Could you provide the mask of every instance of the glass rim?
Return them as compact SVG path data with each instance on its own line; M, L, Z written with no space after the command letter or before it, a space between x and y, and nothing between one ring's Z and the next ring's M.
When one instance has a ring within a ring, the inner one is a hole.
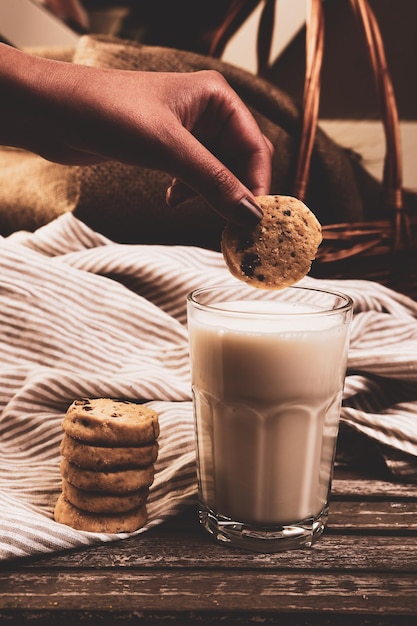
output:
M201 303L195 298L199 295L203 294L240 286L241 285L224 285L218 284L205 287L200 287L193 290L187 295L187 302L191 304L200 311L215 312L227 317L239 316L240 317L249 317L255 315L262 318L282 318L286 317L297 318L341 314L353 309L353 299L348 295L339 291L326 288L295 285L291 285L281 290L275 290L279 293L283 293L288 290L304 292L314 292L321 293L340 298L341 303L333 308L325 308L318 310L282 312L260 312L224 309L216 303L212 304ZM252 289L257 292L271 293L274 290L265 290L252 288L246 284L247 289ZM269 302L275 302L272 298ZM241 287L245 288L243 282Z

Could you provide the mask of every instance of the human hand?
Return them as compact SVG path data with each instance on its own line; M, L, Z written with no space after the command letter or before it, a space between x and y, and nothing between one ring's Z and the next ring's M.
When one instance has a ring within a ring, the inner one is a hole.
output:
M174 177L174 182L167 195L167 202L173 206L191 194L202 195L210 206L227 220L240 222L259 219L261 213L254 196L269 194L272 148L270 142L264 137L250 112L221 75L212 70L188 73L137 72L96 68L20 56L20 73L25 75L25 89L20 103L21 119L13 126L19 135L8 143L26 148L56 162L71 164L91 164L110 159L167 172ZM7 126L3 131L3 136L14 132L9 123L19 109L11 104Z

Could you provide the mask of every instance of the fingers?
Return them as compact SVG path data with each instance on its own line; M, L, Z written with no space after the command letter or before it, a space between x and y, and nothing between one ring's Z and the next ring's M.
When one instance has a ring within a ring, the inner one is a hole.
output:
M217 212L221 214L227 220L242 225L250 225L261 219L263 214L259 205L249 198L245 197L235 206L222 213L217 208ZM169 206L174 208L187 201L198 196L198 193L177 179L173 179L171 186L167 189L166 196L166 201Z
M166 200L169 206L174 208L183 202L197 195L201 195L206 200L213 210L222 216L225 220L244 225L254 223L262 218L262 210L255 199L255 195L263 195L269 193L269 187L259 186L254 188L255 193L243 184L231 171L201 144L191 136L192 146L185 148L178 147L178 153L182 155L181 168L166 193ZM180 165L177 160L176 167Z
M266 195L270 192L271 180L271 173L272 159L274 152L273 144L267 137L263 136L267 152L263 152L261 156L259 153L254 153L253 158L246 163L247 177L245 182L251 189L254 195Z
M241 224L251 224L262 218L262 211L255 199L254 193L238 179L235 175L204 146L189 133L184 130L182 142L178 141L180 132L177 136L176 153L173 163L176 176L166 194L166 199L169 206L174 207L198 194L204 198L215 212L219 214L226 220ZM264 187L258 186L259 196L268 192Z
M215 125L216 119L219 126L217 135L210 139L210 146L217 157L256 195L262 195L269 192L271 181L271 170L273 149L271 143L262 133L254 117L245 104L221 75L223 89L216 92ZM213 133L216 127L211 127Z
M241 223L253 219L260 219L262 212L255 199L255 195L264 195L270 193L272 158L273 148L271 143L262 133L255 119L246 106L222 76L216 72L205 71L194 73L194 83L186 93L191 94L193 86L198 84L199 88L194 91L195 97L189 96L179 108L179 120L189 132L177 133L175 139L176 165L178 169L173 173L177 176L167 193L167 202L173 207L186 199L193 193L199 193L205 198L212 208L227 220Z
M176 178L172 180L171 186L167 190L166 195L166 199L168 206L175 207L192 198L197 196L198 194L189 187Z

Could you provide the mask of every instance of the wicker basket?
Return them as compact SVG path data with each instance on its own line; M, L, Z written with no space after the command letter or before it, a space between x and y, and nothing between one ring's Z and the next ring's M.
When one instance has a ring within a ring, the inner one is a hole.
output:
M375 16L366 0L349 0L361 30L365 37L381 111L381 117L385 135L386 145L383 174L383 197L381 201L381 220L365 222L336 223L323 226L323 241L312 269L312 275L319 277L336 278L357 278L374 280L417 299L417 216L403 206L402 164L399 123L395 97L387 65L382 37ZM306 22L306 73L305 77L301 137L293 195L304 201L308 184L311 157L317 128L320 97L320 81L324 47L324 21L323 0L309 0ZM276 0L265 0L258 31L258 74L265 75L269 63ZM237 16L247 2L237 0L231 2L228 16L212 41L211 55L218 56L222 54L226 43L234 31L234 24L238 23Z

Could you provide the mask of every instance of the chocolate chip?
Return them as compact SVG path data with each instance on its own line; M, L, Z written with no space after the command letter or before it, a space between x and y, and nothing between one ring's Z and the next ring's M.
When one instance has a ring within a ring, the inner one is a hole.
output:
M243 252L249 248L254 245L254 239L250 237L243 239L240 240L236 250L238 253Z
M85 398L81 399L79 399L74 401L74 405L78 406L82 406L90 404L89 403L89 399Z
M249 277L253 277L255 272L256 267L261 266L261 261L259 256L255 253L249 253L245 254L241 263L240 268L245 275Z
M285 216L291 216L291 211L287 209L288 210L284 210L283 212Z

